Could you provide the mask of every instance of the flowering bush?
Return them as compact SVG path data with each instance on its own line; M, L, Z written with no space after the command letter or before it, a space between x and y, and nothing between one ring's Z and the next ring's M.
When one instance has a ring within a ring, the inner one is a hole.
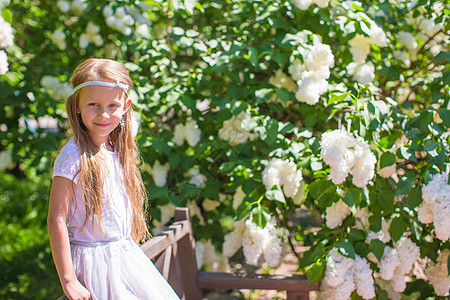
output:
M3 20L0 24L0 81L3 116L0 122L0 150L13 152L12 160L26 170L46 176L58 147L53 142L66 139L67 124L62 100L72 91L66 83L74 67L83 59L93 56L111 58L123 62L131 73L136 87L130 93L141 119L136 138L143 158L142 173L148 190L153 232L170 222L176 206L190 206L196 236L199 265L207 269L226 270L241 253L248 264L277 267L284 251L296 251L291 245L298 241L310 249L299 257L299 268L312 281L322 280L321 297L345 299L351 297L400 299L403 294L421 298L448 295L449 211L449 113L449 5L442 1L341 1L337 0L247 1L107 1L57 1L14 0L0 2ZM56 130L33 125L42 115L56 119ZM308 223L297 215L308 215Z

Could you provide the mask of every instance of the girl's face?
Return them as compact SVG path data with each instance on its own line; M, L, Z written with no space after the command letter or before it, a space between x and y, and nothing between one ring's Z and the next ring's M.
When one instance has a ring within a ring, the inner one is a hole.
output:
M107 145L109 134L118 126L121 119L131 105L131 99L129 99L122 89L114 87L96 86L88 86L83 88L80 92L77 113L81 114L81 118L88 131L89 135L99 147L103 144Z

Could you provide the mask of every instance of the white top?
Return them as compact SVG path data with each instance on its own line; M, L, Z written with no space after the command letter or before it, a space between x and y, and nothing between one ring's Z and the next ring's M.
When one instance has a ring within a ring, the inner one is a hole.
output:
M79 150L74 138L71 138L67 144L63 147L55 161L54 168L53 177L60 176L67 178L75 183L75 188L67 223L70 241L87 242L102 242L117 241L130 235L132 226L132 208L124 185L122 181L123 175L116 152L112 152L105 149L100 150L105 162L102 176L103 180L102 189L102 226L103 232L99 229L97 217L92 227L92 214L87 222L84 230L81 230L85 220L86 214L82 191L79 182L80 159L81 158Z

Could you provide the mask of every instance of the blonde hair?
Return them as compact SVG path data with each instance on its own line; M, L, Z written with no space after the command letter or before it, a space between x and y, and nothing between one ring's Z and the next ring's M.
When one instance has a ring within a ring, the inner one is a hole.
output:
M119 162L123 170L123 179L127 194L130 199L133 213L131 237L137 242L145 240L148 235L146 224L146 192L137 163L140 158L139 152L133 137L131 127L131 108L122 116L126 124L117 126L110 134L110 141L118 156ZM94 225L94 215L98 217L100 227L101 229L102 195L102 189L101 168L103 159L99 154L99 148L93 141L77 112L80 90L67 98L66 107L71 128L81 155L79 177L86 210L86 219L82 228L86 226L88 218L91 217ZM131 88L133 83L126 69L119 63L112 60L91 58L80 64L75 70L70 80L74 87L88 81L109 81L114 82L119 81L126 84Z

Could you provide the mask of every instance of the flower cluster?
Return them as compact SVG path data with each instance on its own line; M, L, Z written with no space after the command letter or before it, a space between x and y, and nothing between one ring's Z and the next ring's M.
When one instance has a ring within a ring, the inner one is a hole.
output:
M84 12L88 5L87 3L81 0L74 0L70 1L60 0L56 2L58 7L63 13L67 13L70 12L77 16L81 16Z
M55 100L63 101L73 94L73 88L68 83L64 82L60 82L58 78L54 76L46 75L41 78L41 84Z
M375 71L374 65L370 62L366 62L367 57L370 52L371 44L381 47L387 47L387 38L385 32L376 23L363 13L357 13L356 16L365 19L370 25L369 36L365 36L357 33L353 39L349 41L350 51L354 60L346 67L348 74L361 84L371 83L375 77L374 71Z
M88 43L93 43L98 47L102 46L103 44L103 40L100 34L99 35L100 30L99 26L89 21L86 27L86 32L81 34L79 43L81 48L85 49L90 44Z
M394 244L394 248L387 246L385 247L383 255L378 265L380 270L380 275L382 279L389 280L395 291L402 292L406 289L406 276L412 269L414 263L417 259L420 252L419 247L413 243L408 237L403 237Z
M450 186L448 183L448 174L441 173L434 175L428 184L422 187L422 196L424 201L421 204L418 209L418 215L419 221L426 224L433 223L435 230L436 237L444 242L449 240L450 236Z
M274 185L282 186L285 196L290 197L294 197L297 193L301 183L303 179L301 170L297 170L297 167L295 163L288 160L284 160L277 158L273 158L275 159L270 160L268 164L262 174L262 179L267 191L268 190L271 190Z
M196 146L199 141L200 141L201 137L201 130L200 130L198 125L197 124L194 120L189 120L184 124L178 124L175 126L173 140L178 146L181 146L184 142L186 140L188 144L192 147Z
M152 168L148 170L151 175L152 175L155 185L161 187L165 186L167 182L167 175L170 168L170 167L168 162L163 165L162 166L158 160L156 160Z
M205 242L199 241L196 242L195 249L197 263L198 269L199 267L200 269L204 262L211 264L213 264L216 260L216 256L215 249L210 239L209 240Z
M308 52L304 54L304 64L297 60L289 67L289 71L292 77L298 83L298 89L296 93L296 97L298 101L313 105L317 103L321 95L328 90L328 84L327 80L330 75L330 69L334 64L334 58L329 45L328 45L318 43L310 48Z
M323 8L327 7L329 3L329 0L293 0L293 4L298 8L302 10L307 10L312 4L316 4L318 7Z
M63 51L67 48L67 44L65 40L66 36L64 32L62 30L58 29L53 32L49 34L49 37L54 44L62 51Z
M352 180L353 184L361 188L367 185L369 181L373 178L376 161L376 157L370 150L367 141L360 137L356 138L350 133L343 130L336 130L329 132L322 133L321 148L321 155L324 160L331 168L330 175L334 184L340 184L344 182L347 177L349 172L352 174Z
M364 299L371 299L375 297L374 282L372 271L367 260L356 255L354 260L341 255L335 247L328 253L327 267L320 294L322 299L349 299L352 292L356 289L357 294Z
M278 88L284 88L291 92L296 92L298 88L296 83L292 80L292 78L283 72L282 69L278 69L275 74L271 77L269 79L269 83L274 86ZM280 102L284 104L280 99L279 100L276 94L273 94L271 98L270 97L269 102L276 101Z
M190 178L188 182L189 183L194 185L199 188L205 188L207 179L205 175L201 174L199 169L198 167L194 167L188 171Z
M243 251L246 263L253 265L258 265L262 257L264 257L264 261L271 267L275 267L279 265L281 258L282 248L282 244L281 236L283 231L275 226L275 222L273 219L269 220L264 228L258 227L250 217L245 221L242 220L235 223L235 229L224 237L223 251L225 256L229 257L233 256L242 245Z
M14 40L13 30L10 24L7 22L0 16L0 48L5 48L13 45L13 38ZM2 75L6 73L9 69L8 58L6 53L4 50L0 50L0 75Z
M349 206L344 202L345 201L340 200L339 201L335 203L334 202L332 206L326 208L326 218L325 216L327 228L328 227L332 229L336 228L341 225L343 220L351 213Z
M433 285L437 295L440 296L448 296L450 287L450 279L448 271L447 263L449 258L450 253L450 249L446 249L439 254L439 255L436 263L432 262L429 264L425 270L425 274L432 285Z
M131 34L132 32L131 26L133 26L135 22L134 18L126 11L130 9L126 6L122 6L117 8L114 13L113 7L107 6L103 7L103 16L104 14L106 24L111 28L127 36Z
M224 121L223 126L218 132L219 138L223 140L228 141L230 145L234 146L246 143L248 140L253 141L258 137L258 133L251 133L246 130L242 127L242 122L247 119L250 119L251 117L250 113L242 111L236 116L232 116L231 119Z

